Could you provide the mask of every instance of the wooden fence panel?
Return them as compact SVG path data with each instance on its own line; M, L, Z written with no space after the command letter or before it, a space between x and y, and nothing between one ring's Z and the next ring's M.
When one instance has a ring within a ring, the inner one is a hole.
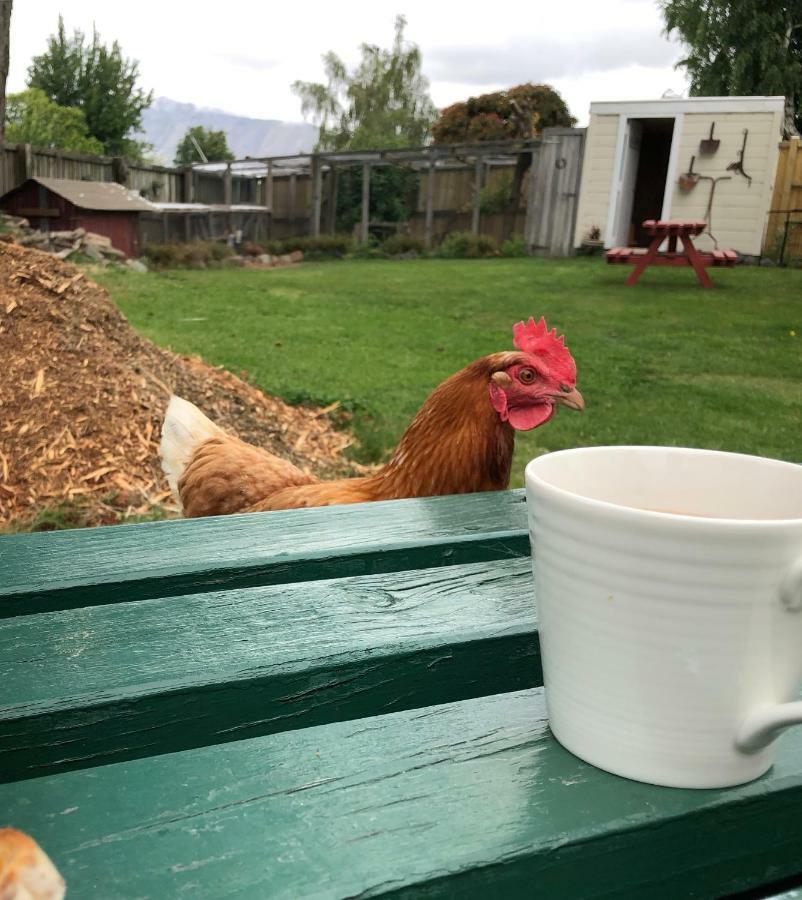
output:
M183 202L184 185L183 172L179 170L128 163L128 187L141 193L149 199L161 202Z
M770 212L768 216L763 246L763 254L779 260L781 256L784 262L802 262L802 141L798 138L781 142Z
M555 129L544 129L543 140L540 148L533 153L532 176L530 180L527 214L524 236L528 250L537 255L562 257L571 255L584 147L584 129Z
M0 194L4 194L15 187L19 182L17 178L17 153L15 147L7 145L0 145Z
M112 163L111 157L92 157L79 154L68 154L60 151L35 148L31 155L32 167L29 176L34 176L63 179L107 182L113 180Z

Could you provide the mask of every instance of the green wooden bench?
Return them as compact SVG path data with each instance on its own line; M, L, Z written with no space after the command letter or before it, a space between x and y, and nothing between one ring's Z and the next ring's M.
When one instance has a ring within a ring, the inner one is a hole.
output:
M366 897L535 897L713 898L744 890L761 897L802 884L802 732L794 729L781 739L775 769L751 785L726 790L688 791L639 785L596 770L565 751L549 734L544 703L523 494L511 492L3 538L0 547L0 822L30 833L55 861L73 898Z

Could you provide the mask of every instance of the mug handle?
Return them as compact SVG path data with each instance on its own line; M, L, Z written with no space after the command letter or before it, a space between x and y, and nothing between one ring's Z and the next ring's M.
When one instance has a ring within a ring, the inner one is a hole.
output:
M742 723L736 735L736 748L745 754L751 754L763 749L773 742L782 731L789 726L802 723L802 701L789 702L764 705L750 713ZM780 585L780 601L786 611L799 614L802 609L802 556L789 569Z

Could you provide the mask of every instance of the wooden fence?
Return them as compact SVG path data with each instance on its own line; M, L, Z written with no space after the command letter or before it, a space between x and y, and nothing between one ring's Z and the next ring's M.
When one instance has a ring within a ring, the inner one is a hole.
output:
M781 142L773 195L763 246L763 254L786 263L798 263L802 261L802 141L798 138Z
M334 231L337 163L321 173L322 165L332 154L308 157L294 170L273 169L270 179L223 169L218 171L139 164L117 157L101 157L25 145L0 144L0 195L5 193L32 176L122 183L155 203L202 204L206 210L170 209L142 216L142 243L221 237L238 230L252 241ZM472 231L493 237L498 243L513 235L524 236L530 251L546 255L570 255L584 135L583 129L547 129L541 140L525 144L533 162L523 182L517 208L502 210L504 192L514 181L516 149L500 150L510 164L484 156L460 166L462 146L438 148L438 152L452 157L448 166L422 170L417 199L408 222L399 224L398 230L437 245L448 232ZM237 210L238 204L252 207L248 210Z

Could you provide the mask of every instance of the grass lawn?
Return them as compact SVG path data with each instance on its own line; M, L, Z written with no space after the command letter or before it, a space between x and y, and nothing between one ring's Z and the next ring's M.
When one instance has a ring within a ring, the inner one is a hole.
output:
M212 363L221 364L288 402L341 400L351 408L362 461L381 459L394 445L429 391L446 377L480 355L511 348L511 325L520 319L543 314L562 331L578 365L578 385L587 400L584 415L562 410L544 427L518 436L513 485L521 485L524 462L543 451L590 444L665 444L717 448L802 461L802 271L748 267L711 272L717 288L701 291L690 270L651 269L634 289L623 286L629 267L611 267L598 260L497 259L474 261L427 260L312 263L285 270L209 270L140 274L114 269L98 276L139 333L178 352L199 354Z

